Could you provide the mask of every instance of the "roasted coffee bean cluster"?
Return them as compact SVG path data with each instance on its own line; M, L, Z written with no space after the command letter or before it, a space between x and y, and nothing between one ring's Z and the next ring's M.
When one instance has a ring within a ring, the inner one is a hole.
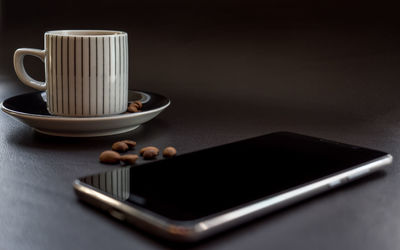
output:
M135 101L133 102L128 105L127 112L132 113L141 112L141 110L143 106L142 102L140 101Z
M137 154L128 154L122 155L119 153L123 153L133 149L136 145L136 142L131 140L124 140L113 143L112 150L107 150L101 153L99 159L101 163L116 164L121 162L127 165L132 165L136 162L139 157ZM149 160L154 159L158 156L159 152L159 148L152 146L148 146L140 149L139 153L145 160ZM174 147L168 146L163 151L163 156L166 158L171 158L175 156L177 152Z

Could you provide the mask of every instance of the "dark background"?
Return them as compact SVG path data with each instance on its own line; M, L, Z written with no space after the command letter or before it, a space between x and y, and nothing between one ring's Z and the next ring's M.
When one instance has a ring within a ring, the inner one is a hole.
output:
M389 63L397 59L399 39L398 30L398 9L389 1L372 2L358 1L253 1L130 1L126 0L104 1L22 1L2 0L2 28L1 45L3 62L11 62L13 51L20 47L43 48L43 33L48 30L63 29L108 29L123 30L129 32L131 77L131 88L152 90L168 94L170 89L178 88L184 97L189 93L208 96L214 95L251 99L257 98L282 99L285 94L291 99L282 101L314 102L319 105L323 102L339 102L329 98L330 91L338 91L340 86L345 88L340 98L347 101L366 94L353 91L352 84L362 84L363 88L376 88L379 84L384 92L392 92L393 79L381 80ZM37 59L27 58L28 68L36 78L44 78L41 63L34 63ZM13 75L12 64L5 64L0 69ZM366 71L373 71L373 78L364 76ZM334 90L327 87L329 80L333 82ZM383 60L371 60L372 54ZM340 60L345 56L349 59L344 62ZM370 99L380 98L374 94ZM363 81L353 81L362 77ZM311 93L311 97L304 94Z
M394 156L394 164L385 172L290 208L195 246L200 249L396 249L400 249L400 186L398 164L400 133L400 39L398 9L393 1L263 1L86 1L22 1L0 0L0 100L32 90L19 82L13 70L12 57L17 47L43 48L43 32L57 29L110 29L127 31L129 35L130 55L130 87L162 94L171 98L172 105L157 118L136 130L122 135L83 139L45 136L1 113L0 118L0 226L0 249L144 249L165 248L169 245L144 235L77 202L71 183L75 178L96 173L111 168L97 162L98 154L119 139L135 139L139 145L174 146L183 153L280 130L287 130L387 151ZM44 66L38 59L26 57L25 61L27 69L35 78L44 79Z

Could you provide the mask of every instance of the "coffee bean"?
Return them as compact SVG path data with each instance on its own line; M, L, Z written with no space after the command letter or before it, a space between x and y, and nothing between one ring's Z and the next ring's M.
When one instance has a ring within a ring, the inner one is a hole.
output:
M142 102L138 101L135 101L133 102L128 105L127 111L132 113L141 112L141 109L143 106Z
M175 148L170 146L171 147L166 147L163 151L163 156L166 158L170 158L175 156L177 152Z
M119 153L118 153L114 151L109 150L102 152L99 157L100 162L105 163L114 164L119 162L120 158L121 157Z
M130 104L127 109L128 112L134 113L138 112L138 110L136 106L131 104Z
M158 155L158 151L157 153L154 149L149 149L143 152L143 158L147 160L152 159L153 159Z
M145 151L152 150L156 152L156 155L160 154L159 153L159 149L153 146L147 146L149 147L145 147L140 150L140 155L143 155Z
M125 142L119 141L120 142L115 142L112 146L112 150L119 152L124 152L128 150L129 148L129 147Z
M135 101L132 103L136 105L138 109L142 109L143 105L141 101Z
M131 149L135 147L136 146L136 142L131 140L122 140L124 141L120 141L128 145L129 149Z
M125 154L127 155L122 155L120 158L120 160L126 164L132 165L135 164L136 160L140 157L138 155L134 154Z

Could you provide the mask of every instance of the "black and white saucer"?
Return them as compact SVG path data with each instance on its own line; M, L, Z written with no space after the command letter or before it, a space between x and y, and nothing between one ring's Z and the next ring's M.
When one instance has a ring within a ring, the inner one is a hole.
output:
M167 98L158 94L139 91L129 91L129 101L140 100L143 104L142 112L134 113L127 113L110 116L100 117L77 117L55 116L48 113L46 105L46 92L36 92L15 96L7 99L1 103L1 110L22 122L30 126L41 133L57 136L72 137L88 137L103 136L124 133L135 129L140 125L154 118L166 108L170 105L170 100Z

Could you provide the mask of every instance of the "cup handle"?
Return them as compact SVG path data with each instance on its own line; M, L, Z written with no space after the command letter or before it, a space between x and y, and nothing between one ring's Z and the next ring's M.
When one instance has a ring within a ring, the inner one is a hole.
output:
M14 54L14 68L17 75L21 82L25 84L26 85L41 91L45 91L46 89L46 83L44 82L38 81L29 76L26 71L24 67L23 60L25 56L25 55L29 55L34 56L40 58L44 63L45 55L45 50L34 49L26 48L20 48L22 49L17 49Z

